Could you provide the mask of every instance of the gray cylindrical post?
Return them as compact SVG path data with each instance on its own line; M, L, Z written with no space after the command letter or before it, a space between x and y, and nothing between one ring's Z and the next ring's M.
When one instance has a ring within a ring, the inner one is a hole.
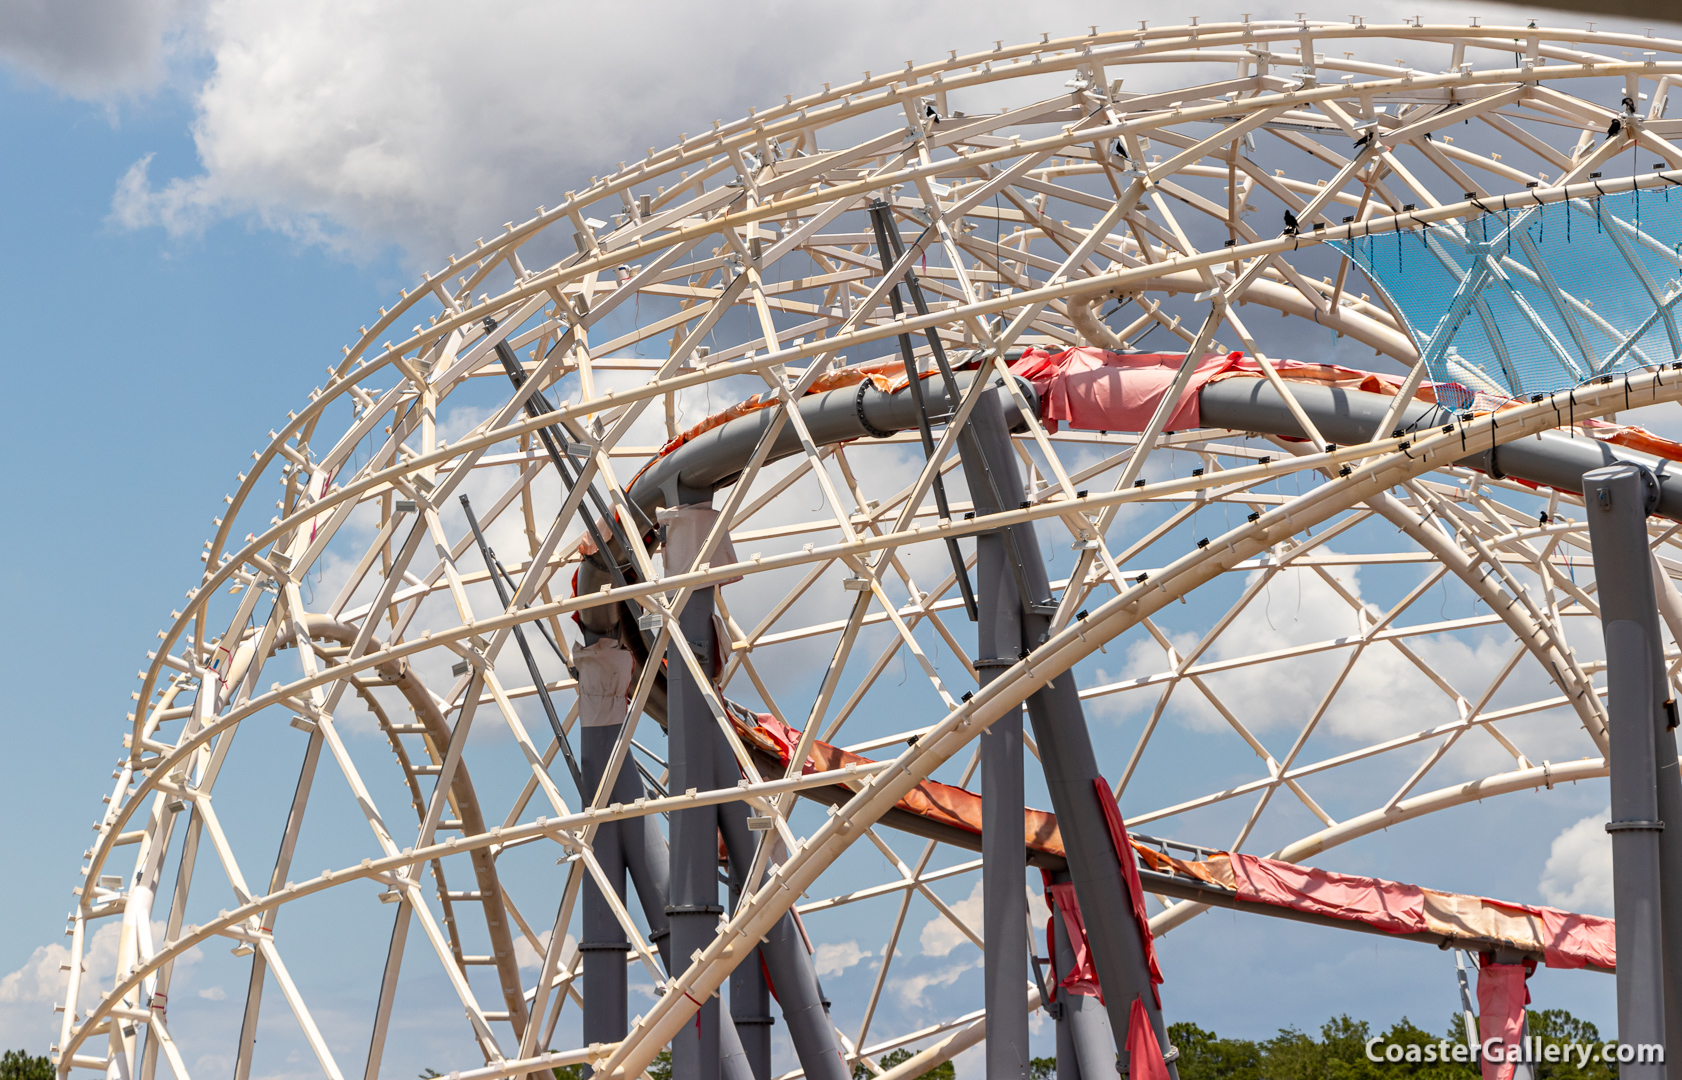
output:
M849 1080L850 1074L819 986L812 957L806 948L792 912L785 912L759 947L802 1070L810 1080ZM720 829L728 852L729 873L733 887L740 888L742 872L752 864L755 848L752 831L747 827L748 809L744 803L730 803L719 806ZM727 745L719 738L720 760L717 769L737 769Z
M719 1026L720 1061L720 1080L757 1080L747 1054L740 1037L740 1032L734 1023L721 1022Z
M1116 1044L1106 1010L1095 996L1071 993L1067 988L1059 988L1056 996L1061 1008L1057 1024L1058 1080L1118 1080ZM1062 910L1058 907L1055 917L1056 974L1060 977L1065 976L1076 967L1076 957ZM1064 870L1054 874L1054 882L1063 883L1070 879Z
M718 813L714 806L676 810L670 815L670 901L666 910L670 926L670 971L675 975L687 966L689 957L708 946L715 935L722 908L718 902ZM670 785L672 791L707 790L717 787L713 745L717 725L675 642L667 651L667 706ZM673 1080L720 1080L719 1002L713 995L701 1002L695 1023L685 1024L671 1042ZM696 657L708 664L713 654L713 589L695 589L681 613L674 631L682 634Z
M1048 789L1066 849L1070 873L1082 911L1103 914L1086 919L1089 946L1105 993L1105 1003L1115 1036L1124 1044L1133 1000L1140 998L1165 1056L1169 1049L1166 1027L1150 981L1143 937L1149 928L1140 927L1094 784L1102 779L1072 674L1066 673L1029 697L1027 704ZM1014 508L1000 503L1020 498L1024 491L997 389L976 403L971 415L972 437L959 439L964 468L978 516ZM1023 581L1032 595L1024 599L1024 637L1030 650L1049 637L1050 618L1033 607L1051 600L1050 588L1035 529L1026 525L1011 528L1020 565L1009 567L1011 577ZM978 592L996 591L1001 583L982 578ZM1177 1066L1170 1059L1166 1066L1172 1080L1178 1080Z
M1626 1044L1664 1045L1665 1023L1660 847L1656 756L1662 699L1655 699L1658 628L1645 520L1658 492L1651 473L1638 465L1621 464L1584 473L1583 482L1606 650L1611 778L1611 820L1607 826L1613 840L1619 1039ZM1666 1074L1664 1064L1638 1061L1619 1064L1621 1080L1656 1080Z
M730 979L730 1006L732 1020L741 1042L752 1080L770 1080L771 1046L771 1028L775 1019L770 1015L768 987L765 980L760 949L755 948L732 972ZM733 900L739 901L739 892L733 889Z
M1027 1010L1023 1007L1023 989L1028 980L1024 826L1023 727L1021 709L1014 709L997 720L981 737L983 890L984 1002L986 1019L985 1066L987 1080L1020 1080L1028 1075L1031 1058ZM977 536L978 613L976 670L983 687L1023 655L1022 606L1003 535L994 533Z
M1657 792L1660 820L1682 823L1682 779L1679 775L1676 736L1671 724L1676 722L1675 694L1663 658L1663 636L1655 636L1652 663L1655 676L1655 700L1668 703L1659 717L1656 745ZM1662 923L1670 927L1682 927L1682 827L1660 832ZM1664 934L1664 970L1667 1032L1682 1032L1682 932ZM1651 556L1649 560L1661 624L1667 627L1672 638L1682 642L1682 597ZM1667 1060L1667 1073L1675 1080L1682 1080L1682 1056Z
M627 1032L627 975L626 954L631 947L607 900L593 877L585 876L582 899L582 939L578 946L582 956L584 993L582 1032L584 1046L594 1042L610 1043L622 1040ZM582 752L581 770L588 788L593 791L600 783L619 731L617 726L585 726L581 732ZM618 823L611 822L598 826L593 845L594 855L621 902L624 898L624 861Z

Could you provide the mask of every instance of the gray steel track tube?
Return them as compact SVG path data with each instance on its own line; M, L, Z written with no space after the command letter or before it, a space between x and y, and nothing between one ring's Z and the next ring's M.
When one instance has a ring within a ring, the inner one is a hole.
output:
M1056 991L1056 1001L1060 1007L1057 1025L1058 1080L1118 1080L1116 1044L1106 1010L1096 997L1073 994L1061 988ZM1055 916L1056 971L1059 977L1066 975L1076 967L1076 957L1060 907ZM1069 880L1067 872L1056 872L1053 880L1061 884Z
M1102 984L1113 1033L1124 1042L1134 997L1141 998L1164 1054L1170 1047L1162 1014L1154 999L1140 927L1093 783L1102 781L1073 676L1066 673L1029 697L1028 708L1048 788L1068 855L1069 871L1085 920L1089 946ZM998 391L993 390L977 403L970 417L975 439L961 441L964 468L978 516L1008 508L996 505L988 483L980 481L989 467L1003 498L1020 497L1023 488ZM1032 526L1013 527L1024 581L1033 593L1028 603L1049 601L1051 592L1038 539ZM1030 609L1023 612L1023 637L1032 649L1049 635L1049 618ZM999 579L983 579L979 593L998 592ZM1172 1080L1178 1080L1177 1066L1171 1060L1166 1064ZM977 452L987 460L973 460Z
M671 816L669 919L671 963L681 970L695 952L705 949L714 937L723 908L718 904L717 848L718 808L707 806L674 811ZM674 641L667 651L667 722L671 791L708 790L718 786L712 742L717 735L716 724L701 692ZM718 997L709 996L699 1004L696 1022L685 1025L671 1041L673 1080L720 1080L720 1013ZM679 616L673 632L682 634L696 657L708 664L713 654L713 588L695 590Z
M1028 979L1025 845L1023 841L1024 781L1022 712L1018 707L998 719L981 737L983 890L984 1000L986 1019L985 1065L987 1080L1016 1080L1027 1077L1031 1058L1027 1010L1023 1006L1023 988ZM1024 655L1022 605L1004 536L997 532L977 536L978 627L976 670L983 687ZM997 407L990 393L976 408Z
M1630 463L1588 471L1582 478L1606 646L1611 780L1611 820L1607 826L1613 840L1619 1039L1626 1044L1664 1046L1666 1030L1661 887L1660 833L1665 827L1658 808L1656 734L1663 726L1654 662L1659 653L1658 625L1645 519L1658 500L1657 483L1647 471ZM1664 1064L1638 1061L1619 1063L1620 1080L1654 1080L1665 1075Z
M1654 473L1660 488L1655 513L1682 522L1682 465L1581 436L1549 431L1462 458L1455 463L1500 478L1509 476L1565 491L1581 493L1584 472L1624 460L1644 465ZM1200 393L1200 414L1203 425L1296 438L1304 435L1279 394L1266 380L1237 378L1208 384ZM1393 399L1383 395L1303 383L1291 385L1291 392L1326 439L1346 446L1370 441ZM1404 431L1434 431L1455 422L1452 412L1417 400L1408 406L1396 427ZM1560 405L1561 424L1568 425L1575 419L1566 403Z

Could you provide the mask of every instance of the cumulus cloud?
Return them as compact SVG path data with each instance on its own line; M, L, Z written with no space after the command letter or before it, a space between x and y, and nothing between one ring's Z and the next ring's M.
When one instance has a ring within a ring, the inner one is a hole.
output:
M166 78L170 57L182 51L203 8L199 0L0 0L0 61L72 96L96 100L151 90Z
M537 971L542 967L543 955L534 948L524 934L515 934L514 942L516 963L523 970ZM559 965L564 970L571 965L577 950L576 940L571 934L567 934L563 941ZM538 936L543 948L547 950L553 931L544 931Z
M950 965L937 970L893 981L894 989L905 1007L926 1007L931 1003L925 995L928 990L952 986L965 973L980 966L981 960L979 956L972 961Z
M1553 841L1540 884L1541 895L1551 904L1569 910L1610 916L1613 911L1613 869L1611 840L1604 828L1610 817L1608 809L1579 821L1562 831Z
M43 1047L58 1034L60 1020L52 1007L63 1003L68 986L71 951L66 943L38 946L22 966L0 978L0 1044ZM114 920L105 922L87 940L82 961L83 972L77 1006L84 1014L113 983L121 935L121 923ZM202 951L196 946L177 957L174 970L177 986L182 982L187 969L202 959ZM157 920L153 924L154 941L163 941L167 924Z
M969 940L944 914L938 913L921 928L919 939L923 956L944 957ZM983 924L983 883L979 878L966 898L948 905L957 916L972 930L979 934ZM1043 930L1050 915L1041 895L1025 884L1029 917L1037 932Z
M521 0L493 7L436 0L395 3L304 0L281 6L252 0L208 0L201 31L211 73L196 94L195 140L201 169L194 175L154 177L144 156L117 185L112 214L119 223L191 234L222 218L244 217L304 240L354 252L395 245L426 262L528 213L617 164L722 119L833 83L958 50L968 53L1007 41L1083 32L1097 15L1090 6L1059 0L1028 6L996 0L942 0L908 9L882 0L859 0L839 22L821 7L769 0L748 0L725 15L706 5L659 0L640 6L631 23L612 5ZM1151 73L1137 72L1128 85L1150 86Z
M856 940L843 943L828 943L817 945L814 956L816 973L820 976L841 974L848 969L873 955L870 950L861 950Z
M1355 739L1388 738L1457 717L1455 703L1397 649L1382 644L1366 649L1340 688L1318 729L1323 733ZM1355 610L1314 570L1284 570L1238 616L1202 658L1204 662L1227 660L1356 635L1361 629ZM1311 716L1349 654L1345 648L1298 658L1236 668L1205 677L1210 690L1254 732L1297 730ZM1408 646L1467 699L1476 700L1511 653L1511 637L1493 630L1468 641L1465 635L1438 635L1408 639ZM1227 731L1227 722L1193 684L1183 683L1174 692L1169 712L1196 731ZM1100 670L1100 679L1137 680L1169 669L1162 647L1143 635L1128 647L1126 667L1117 677ZM1147 689L1099 699L1098 711L1123 716L1149 711L1155 704L1160 690ZM1379 606L1364 600L1360 570L1337 566L1330 574L1376 618L1383 614ZM1196 645L1200 634L1187 633L1170 638L1182 657ZM1496 744L1475 743L1480 756ZM1496 764L1502 753L1497 747L1493 758L1478 764ZM1395 708L1401 700L1414 703L1414 709ZM1253 583L1259 571L1247 576L1246 585Z

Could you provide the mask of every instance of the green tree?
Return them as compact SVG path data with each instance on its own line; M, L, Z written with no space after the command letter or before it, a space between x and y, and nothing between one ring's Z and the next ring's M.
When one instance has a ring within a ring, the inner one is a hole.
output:
M1057 1069L1056 1057L1036 1057L1030 1061L1029 1080L1055 1080Z
M914 1057L913 1051L903 1047L889 1052L878 1059L878 1065L884 1072ZM955 1066L948 1060L923 1074L916 1080L955 1080ZM855 1064L852 1075L855 1080L868 1080L875 1075L862 1061Z
M54 1080L55 1071L49 1058L44 1056L32 1056L24 1051L12 1050L0 1055L0 1080Z
M647 1074L650 1080L671 1080L672 1074L672 1060L670 1048L661 1051L647 1069Z
M1179 1050L1178 1068L1181 1080L1260 1080L1262 1060L1261 1046L1254 1041L1225 1039L1192 1023L1184 1022L1169 1025L1169 1042Z

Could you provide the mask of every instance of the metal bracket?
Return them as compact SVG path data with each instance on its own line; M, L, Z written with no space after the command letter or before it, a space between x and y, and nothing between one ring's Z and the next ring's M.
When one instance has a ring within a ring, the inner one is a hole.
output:
M1610 821L1605 826L1605 832L1612 833L1627 831L1663 831L1665 827L1664 821L1648 820L1627 820L1623 821Z

